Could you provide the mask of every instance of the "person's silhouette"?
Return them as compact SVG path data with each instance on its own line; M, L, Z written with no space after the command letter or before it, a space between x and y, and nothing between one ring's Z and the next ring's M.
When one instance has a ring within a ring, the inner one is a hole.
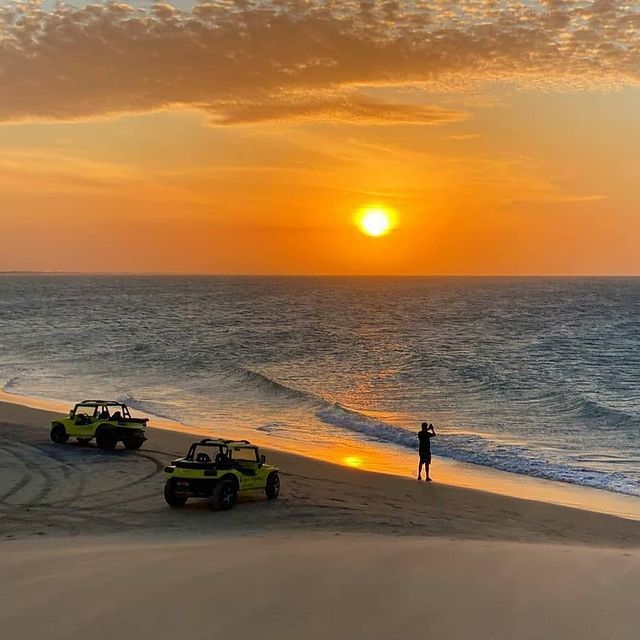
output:
M435 437L436 435L433 425L423 422L421 430L418 434L419 442L419 457L418 480L422 480L422 468L425 467L426 481L431 481L430 475L431 453L431 438Z

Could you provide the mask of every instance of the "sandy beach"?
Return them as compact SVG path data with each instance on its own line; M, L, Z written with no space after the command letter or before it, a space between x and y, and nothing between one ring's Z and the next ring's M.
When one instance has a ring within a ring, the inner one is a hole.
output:
M429 484L346 468L277 451L266 452L282 468L283 492L274 504L259 497L243 499L231 513L211 513L205 503L195 503L180 511L169 510L162 497L162 467L184 451L193 436L152 428L141 452L107 452L75 445L56 446L47 439L51 413L4 402L0 406L1 561L4 571L0 624L23 638L133 637L166 638L185 631L193 638L209 638L215 631L235 638L258 629L266 638L398 638L426 632L430 637L531 638L548 637L633 638L639 619L634 595L640 585L640 522L437 483Z

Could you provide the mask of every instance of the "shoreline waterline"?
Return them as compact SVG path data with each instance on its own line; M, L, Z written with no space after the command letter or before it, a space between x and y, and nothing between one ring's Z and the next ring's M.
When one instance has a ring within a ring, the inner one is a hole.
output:
M434 455L432 474L438 483L466 489L473 489L499 495L568 507L640 521L640 498L598 489L511 473L477 465L457 461ZM300 446L300 441L288 441L274 438L254 429L243 430L216 429L215 435L233 437L248 437L259 446L366 472L370 472L406 478L414 478L418 455L401 452L389 445L369 443L350 443L348 449L336 447L325 447L312 443L307 447ZM72 403L60 400L15 394L0 390L0 402L58 413L65 413ZM213 436L212 428L205 425L188 425L164 419L151 413L135 410L139 414L150 418L152 428L197 436Z

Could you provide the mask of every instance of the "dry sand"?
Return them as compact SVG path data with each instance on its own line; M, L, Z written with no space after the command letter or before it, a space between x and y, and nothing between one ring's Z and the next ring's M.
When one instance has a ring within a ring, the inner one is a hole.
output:
M49 413L0 402L0 626L3 636L17 638L176 638L246 637L249 633L264 638L402 638L423 635L430 638L637 638L640 613L635 601L640 585L640 522L435 483L429 484L349 469L274 451L267 456L282 467L283 492L279 501L269 502L258 496L242 500L231 513L211 513L203 502L171 511L163 502L161 470L165 463L184 452L192 436L154 429L141 452L102 452L93 447L52 444L48 438Z

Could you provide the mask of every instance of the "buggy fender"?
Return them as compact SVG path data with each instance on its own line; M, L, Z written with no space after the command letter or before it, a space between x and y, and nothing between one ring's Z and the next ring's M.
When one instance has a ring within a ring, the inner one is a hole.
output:
M218 482L222 482L226 480L231 480L235 486L236 490L239 491L240 487L238 479L235 475L231 473L228 473L219 478Z

